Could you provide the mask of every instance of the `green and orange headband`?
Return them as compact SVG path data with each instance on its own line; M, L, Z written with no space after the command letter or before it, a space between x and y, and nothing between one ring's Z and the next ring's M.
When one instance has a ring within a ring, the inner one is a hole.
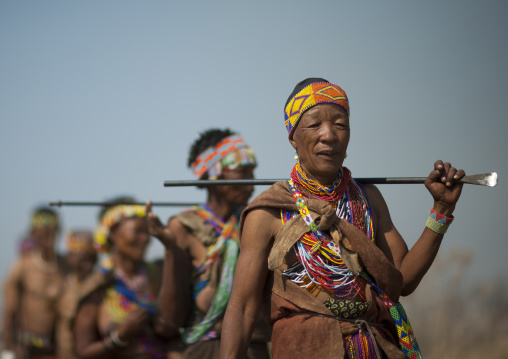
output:
M225 138L215 145L210 147L200 154L197 158L191 165L192 170L198 179L202 177L206 173L208 173L208 179L216 179L222 174L223 170L233 170L241 166L252 165L255 167L257 164L255 156L252 150L238 134L234 134Z
M347 96L344 90L338 86L328 82L316 82L308 85L294 95L288 102L284 110L285 123L288 133L289 140L291 139L298 123L305 111L318 104L331 103L341 106L347 113L349 116L349 105Z

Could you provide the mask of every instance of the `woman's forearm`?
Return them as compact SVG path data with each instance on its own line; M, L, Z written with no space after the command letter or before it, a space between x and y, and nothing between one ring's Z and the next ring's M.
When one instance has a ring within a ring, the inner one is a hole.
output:
M175 245L174 248L166 249L165 253L163 269L162 283L158 298L159 310L165 325L176 328L183 327L186 323L188 317L190 297L188 293L190 292L188 280L185 268L186 264L183 259L184 255L178 255L179 249Z
M427 228L425 228L421 236L412 248L406 255L403 260L400 269L403 276L403 288L401 294L404 296L411 294L417 287L424 276L433 263L442 242L443 235L434 232Z
M245 358L250 342L251 337L259 314L259 308L256 312L256 309L249 311L246 306L234 304L230 302L226 311L223 323L221 338L221 353L220 358L223 359Z

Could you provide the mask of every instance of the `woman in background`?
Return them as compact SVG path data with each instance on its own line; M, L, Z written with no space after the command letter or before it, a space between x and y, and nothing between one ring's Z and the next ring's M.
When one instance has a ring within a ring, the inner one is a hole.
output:
M145 206L126 204L123 199L121 204L115 204L105 209L101 215L100 226L96 234L95 242L98 250L112 254L102 261L98 273L94 274L94 278L83 291L84 295L79 304L74 324L74 331L76 343L76 354L81 358L122 358L141 359L166 357L170 333L168 333L158 314L156 299L160 284L160 266L148 264L144 259L149 240Z

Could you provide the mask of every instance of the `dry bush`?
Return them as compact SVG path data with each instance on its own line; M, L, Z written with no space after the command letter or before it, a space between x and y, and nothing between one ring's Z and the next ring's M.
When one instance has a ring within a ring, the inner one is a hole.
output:
M473 259L473 253L459 248L455 248L445 254L440 254L418 288L411 296L402 299L425 359L474 359L478 358L501 359L508 358L508 291L506 287L507 279L501 275L485 280L476 279L467 271Z

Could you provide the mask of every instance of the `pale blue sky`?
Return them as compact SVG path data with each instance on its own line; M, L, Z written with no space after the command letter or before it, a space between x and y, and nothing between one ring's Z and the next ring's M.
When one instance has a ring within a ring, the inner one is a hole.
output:
M323 77L344 87L350 99L352 133L346 163L355 177L380 176L427 176L437 158L450 161L470 174L498 171L501 183L495 188L467 186L455 212L456 219L445 238L442 251L458 246L475 252L474 264L467 275L482 278L507 271L508 246L503 221L508 193L503 179L507 172L508 68L508 3L502 1L222 1L0 1L0 182L2 246L0 253L0 276L4 277L16 254L17 242L27 228L30 212L35 206L56 200L104 200L120 194L132 194L140 200L169 201L203 201L205 193L193 188L163 188L163 181L194 178L186 166L188 148L200 131L210 127L229 127L241 133L258 155L257 178L287 178L294 161L283 123L282 106L295 84L306 77ZM411 247L422 231L433 200L422 185L379 186L389 206L393 221ZM64 208L60 210L65 228L95 228L97 208ZM150 247L149 257L162 256L160 245ZM178 210L156 209L164 219Z

